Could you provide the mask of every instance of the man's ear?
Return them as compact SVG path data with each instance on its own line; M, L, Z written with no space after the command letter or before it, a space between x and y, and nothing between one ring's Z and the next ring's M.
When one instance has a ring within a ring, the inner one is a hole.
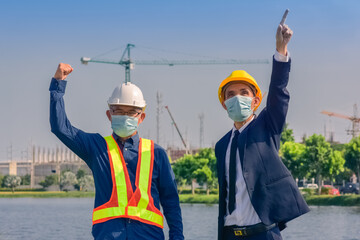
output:
M111 122L112 118L111 117L110 110L107 110L106 113L107 116L110 122Z
M142 123L146 116L145 112L142 112L140 116L138 122L138 126L141 122Z
M252 109L256 108L260 103L260 98L256 96L255 98L254 96L254 99L252 103Z
M222 102L222 105L225 110L227 110L227 108L224 102Z

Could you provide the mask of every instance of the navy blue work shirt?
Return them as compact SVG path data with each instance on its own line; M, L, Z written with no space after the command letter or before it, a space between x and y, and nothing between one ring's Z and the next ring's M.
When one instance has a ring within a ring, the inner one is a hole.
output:
M109 201L112 191L112 179L106 141L99 133L87 133L71 125L66 115L63 97L66 87L67 81L63 80L57 80L53 78L50 85L50 119L51 131L69 148L82 159L83 159L92 171L96 190L94 208L100 206ZM152 176L151 193L156 208L160 209L160 202L163 209L163 213L169 227L169 240L180 240L184 239L181 211L175 178L165 150L158 145L154 143L154 164ZM126 218L118 218L93 225L92 232L95 239L114 239L123 240L127 239L148 240L155 240L164 239L164 234L161 228L134 220ZM137 134L128 139L124 142L121 142L119 137L114 132L113 135L120 147L127 167L131 184L134 192L136 188L135 183L138 158L139 135Z

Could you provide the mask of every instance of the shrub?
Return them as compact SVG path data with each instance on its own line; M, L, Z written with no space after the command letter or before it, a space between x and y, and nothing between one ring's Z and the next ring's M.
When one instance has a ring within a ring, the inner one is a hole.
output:
M58 184L58 175L54 174L50 175L49 175L45 177L45 180L40 182L39 185L40 185L44 188L46 188L52 185Z

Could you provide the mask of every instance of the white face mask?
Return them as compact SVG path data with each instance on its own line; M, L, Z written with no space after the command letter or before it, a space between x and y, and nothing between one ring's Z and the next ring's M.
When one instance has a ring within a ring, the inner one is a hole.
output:
M135 117L131 117L126 115L112 115L111 118L112 118L111 122L111 126L116 135L120 136L121 137L127 137L132 135L137 129L138 125L138 121L139 119Z
M237 122L241 122L247 119L253 114L253 109L252 111L251 106L253 98L239 95L235 95L237 96L232 97L224 102L227 108L228 115L233 121Z

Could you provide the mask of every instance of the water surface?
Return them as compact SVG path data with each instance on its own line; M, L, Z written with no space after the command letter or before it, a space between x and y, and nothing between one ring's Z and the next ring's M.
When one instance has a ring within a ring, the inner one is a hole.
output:
M38 199L34 198L18 198L10 199L0 198L0 240L6 240L31 239L37 240L48 239L75 239L79 240L92 239L91 230L91 219L93 199L89 198L67 198L63 199L55 198ZM282 233L284 239L295 240L360 240L360 207L345 207L323 206L321 207L311 207L311 212L288 223L288 227ZM201 240L216 239L217 235L217 217L218 205L191 204L181 204L185 238L189 240ZM167 235L168 230L167 226L163 229Z

